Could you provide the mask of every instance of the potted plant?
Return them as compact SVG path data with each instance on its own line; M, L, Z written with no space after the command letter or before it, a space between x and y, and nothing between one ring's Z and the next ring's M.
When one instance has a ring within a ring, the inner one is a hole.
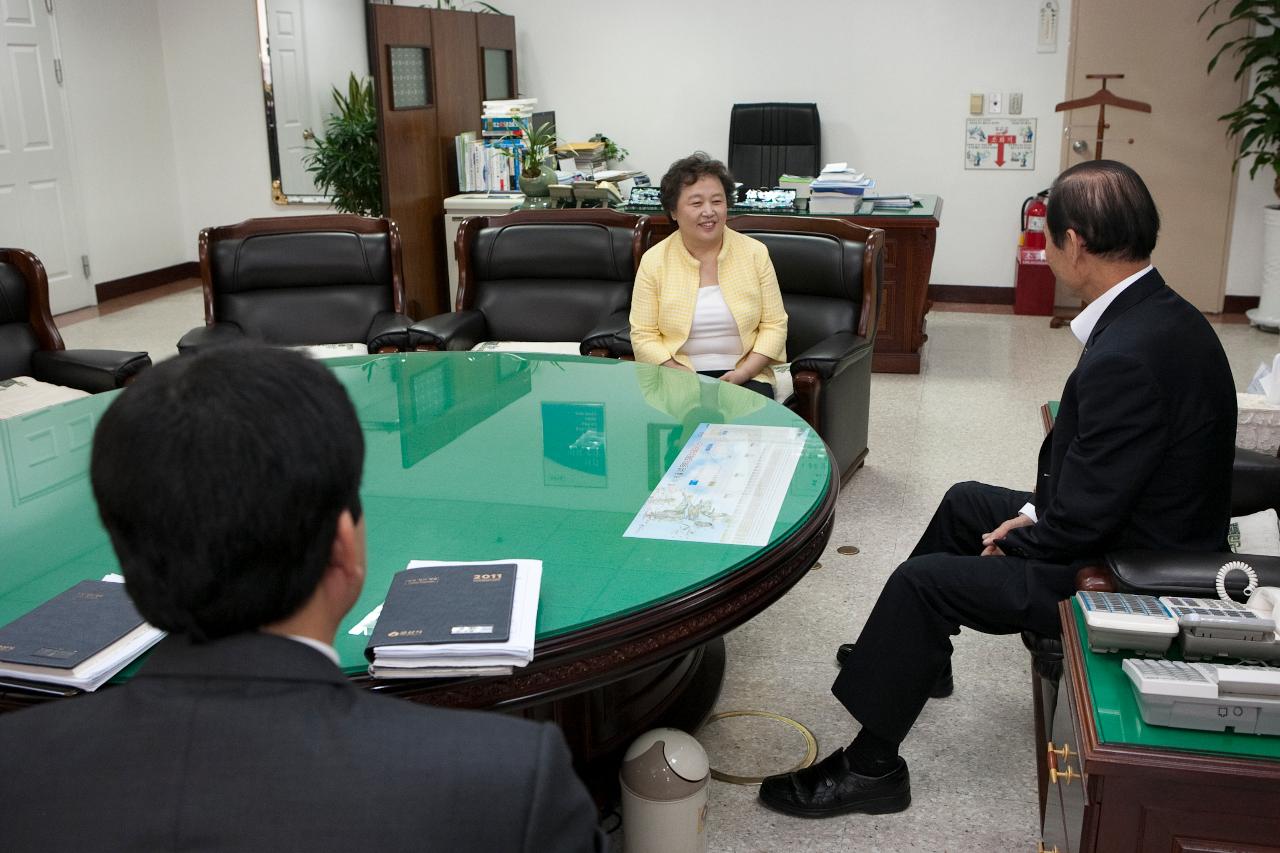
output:
M516 134L506 138L504 142L522 139L524 143L519 147L512 145L505 148L509 156L518 157L521 171L519 184L522 194L531 197L544 197L549 195L549 186L557 180L554 169L546 163L556 143L556 138L552 124L547 122L533 129L527 119L521 119Z
M1232 79L1238 81L1252 74L1254 80L1239 107L1217 118L1227 124L1227 134L1238 139L1236 163L1251 157L1250 178L1266 167L1273 171L1273 189L1280 198L1280 104L1276 99L1280 76L1280 4L1271 0L1232 0L1227 17L1214 25L1207 36L1211 40L1226 29L1234 36L1221 45L1208 64L1207 72L1212 72L1221 59L1232 56L1239 62ZM1252 324L1268 331L1280 331L1280 205L1267 205L1264 211L1264 278L1259 306L1246 312ZM1217 10L1222 0L1212 0L1199 15L1201 20Z
M332 196L332 203L338 212L380 217L382 213L381 179L377 133L377 112L371 80L360 80L352 73L349 78L346 97L335 86L332 91L336 111L325 118L325 135L314 137L314 148L303 158L307 170L312 173L319 191Z
M599 132L590 137L589 141L596 142L600 142L604 144L604 156L607 165L610 169L615 168L615 164L624 160L629 154L628 150L621 147L608 137Z

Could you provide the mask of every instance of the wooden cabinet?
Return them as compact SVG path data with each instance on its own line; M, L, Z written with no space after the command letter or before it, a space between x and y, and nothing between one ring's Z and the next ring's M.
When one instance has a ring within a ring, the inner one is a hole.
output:
M1098 714L1124 716L1125 711L1095 706L1084 657L1092 653L1083 649L1071 599L1059 605L1063 628L1064 672L1051 720L1046 721L1051 736L1039 746L1043 750L1046 793L1041 850L1062 853L1171 853L1259 853L1280 850L1280 760L1145 745L1141 723L1131 721L1125 730L1135 732L1131 742L1103 742L1099 735ZM1275 739L1254 735L1223 735L1248 749Z
M407 313L416 320L449 310L443 200L459 192L454 136L468 130L480 131L485 86L485 49L508 52L506 91L515 92L516 66L514 18L510 16L404 6L369 5L370 62L378 101L378 125L384 213L398 223L402 241Z

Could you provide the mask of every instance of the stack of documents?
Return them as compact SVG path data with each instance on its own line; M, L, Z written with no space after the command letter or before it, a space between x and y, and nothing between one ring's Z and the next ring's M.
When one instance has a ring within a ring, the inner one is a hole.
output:
M826 213L849 214L856 213L864 194L874 186L874 181L849 167L846 162L826 164L819 176L810 184L811 191L809 208L811 213Z
M371 662L370 675L381 678L412 678L510 674L514 667L525 666L532 660L542 568L541 560L511 559L476 563L451 563L436 561L414 561L394 576L384 604L373 616L377 621L365 653Z
M875 209L910 209L919 201L919 197L907 194L884 195L865 195L864 200L873 202Z
M72 687L87 691L95 690L162 638L166 633L146 623L131 601L122 582L86 579L8 624L0 628L0 676Z
M0 419L14 417L70 400L89 396L86 392L71 388L42 382L26 376L19 376L8 379L0 380Z

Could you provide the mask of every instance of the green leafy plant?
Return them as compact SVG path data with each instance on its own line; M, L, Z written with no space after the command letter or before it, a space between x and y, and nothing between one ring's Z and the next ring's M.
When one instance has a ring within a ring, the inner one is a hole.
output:
M361 80L351 73L345 97L335 86L332 91L337 110L326 118L324 136L315 136L313 149L304 157L304 163L321 192L332 196L334 206L339 212L373 216L382 215L381 177L377 136L377 109L371 80Z
M527 119L520 119L518 123L519 129L517 134L503 138L505 142L523 137L526 146L518 149L510 148L503 149L509 156L519 156L522 173L531 178L538 178L547 167L546 162L557 142L552 123L546 122L533 129Z
M1236 162L1252 156L1251 179L1261 168L1270 167L1275 173L1274 190L1280 197L1280 106L1275 97L1280 78L1280 3L1255 0L1233 0L1227 18L1214 25L1207 37L1210 41L1226 28L1245 24L1248 28L1245 34L1228 40L1221 45L1208 64L1207 71L1212 72L1220 60L1231 54L1239 63L1233 78L1237 82L1251 73L1256 74L1256 82L1239 107L1217 118L1227 123L1227 135L1238 138ZM1222 0L1214 0L1201 11L1198 21L1216 11Z
M630 152L626 149L621 147L608 137L601 133L597 133L590 137L588 141L595 142L600 142L604 144L604 156L607 161L624 161Z

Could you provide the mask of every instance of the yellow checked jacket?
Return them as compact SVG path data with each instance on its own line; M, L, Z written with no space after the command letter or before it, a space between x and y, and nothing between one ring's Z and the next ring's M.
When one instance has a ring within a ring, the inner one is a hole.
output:
M699 288L700 264L686 249L678 231L649 249L643 256L636 275L630 315L631 339L636 361L658 365L672 358L689 368L692 362L681 351L689 336ZM726 228L717 261L718 285L736 323L743 347L738 363L754 350L779 363L786 360L787 319L774 269L764 243ZM753 379L774 384L773 369L767 368Z

